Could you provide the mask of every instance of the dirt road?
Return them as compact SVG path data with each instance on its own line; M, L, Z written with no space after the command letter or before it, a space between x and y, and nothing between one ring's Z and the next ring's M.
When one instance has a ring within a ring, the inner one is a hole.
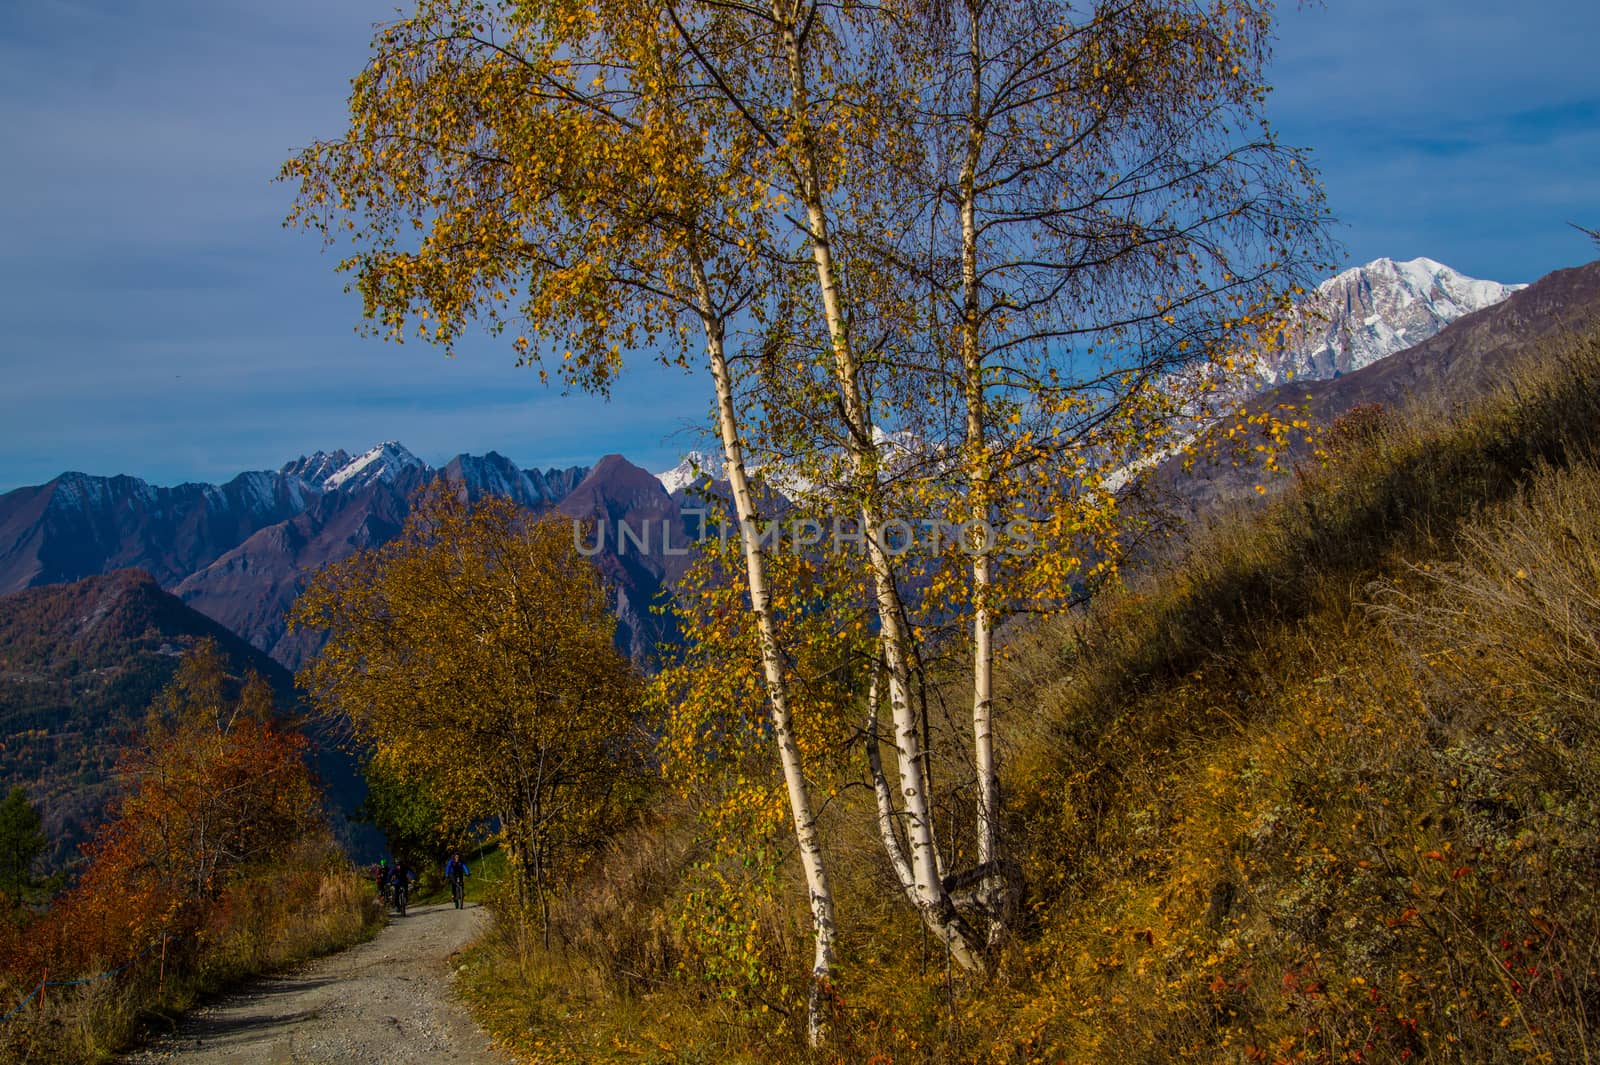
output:
M404 918L395 918L374 940L314 962L290 975L264 978L184 1018L175 1033L125 1059L127 1065L226 1063L230 1065L435 1065L443 1060L460 1065L509 1065L452 995L449 977L455 963L451 958L473 938L489 915L475 905L461 911L444 905L415 908Z

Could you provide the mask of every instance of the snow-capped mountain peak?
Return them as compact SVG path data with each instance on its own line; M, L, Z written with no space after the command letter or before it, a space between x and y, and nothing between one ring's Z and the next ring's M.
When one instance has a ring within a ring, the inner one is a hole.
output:
M1266 384L1279 384L1291 378L1326 379L1363 368L1387 356L1427 340L1455 320L1500 302L1525 286L1470 278L1435 260L1421 257L1405 261L1383 258L1344 271L1320 283L1301 306L1286 349L1262 360L1260 370Z
M358 489L376 482L391 483L402 474L411 470L427 470L429 466L396 441L386 441L370 449L352 460L324 479L321 486L325 491Z
M537 507L554 502L569 492L572 484L562 483L552 486L539 470L521 470L511 459L492 451L480 457L464 453L456 456L439 471L444 480L463 486L471 499L494 495L507 497L522 506ZM562 471L551 470L549 474L559 476Z
M279 473L297 478L311 487L320 489L328 478L350 463L352 457L341 448L330 453L319 450L308 456L304 455L280 467Z
M703 475L715 480L721 478L723 474L723 464L720 458L698 450L687 452L679 463L671 469L655 475L669 496L692 485Z

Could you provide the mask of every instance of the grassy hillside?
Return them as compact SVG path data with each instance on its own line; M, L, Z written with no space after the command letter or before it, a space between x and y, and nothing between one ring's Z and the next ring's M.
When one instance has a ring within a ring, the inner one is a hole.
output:
M0 789L22 784L43 814L52 849L47 864L57 868L72 862L121 787L114 770L118 753L140 727L152 698L172 677L181 655L203 640L214 640L236 678L255 671L273 688L281 713L299 712L293 679L282 666L229 630L162 590L145 571L126 569L64 585L48 585L0 596ZM354 757L340 748L333 737L315 724L311 728L313 765L327 791L336 834L348 849L363 858L380 853L381 842L373 829L348 820L366 794Z
M238 676L253 669L275 686L285 706L293 703L292 680L281 667L223 627L184 606L141 570L123 570L69 584L32 588L0 597L0 780L0 786L24 785L45 814L47 833L53 844L52 866L68 861L100 820L106 803L118 788L113 769L119 751L137 729L152 698L171 679L181 654L202 639L214 639Z
M1015 820L1040 902L1041 935L1026 950L1032 1000L998 995L996 1023L1068 1060L1171 1061L1177 1048L1199 1060L1587 1061L1600 1003L1600 904L1592 890L1600 856L1598 697L1600 682L1600 344L1548 348L1544 376L1462 418L1404 422L1371 408L1356 411L1333 430L1330 467L1306 475L1265 519L1220 526L1195 545L1184 562L1071 626L1035 635L1007 673L1014 700L1035 703L1040 726L1016 760ZM1015 1023L1028 1013L1041 1017L1032 1031Z
M999 977L985 983L955 977L890 889L874 841L851 809L862 793L847 790L828 812L829 843L842 888L843 956L832 1044L819 1060L895 1062L1589 1061L1600 1046L1600 758L1600 339L1545 345L1511 389L1466 412L1351 411L1328 433L1328 466L1304 471L1269 511L1221 521L1189 542L1182 557L1078 617L1040 627L1012 643L1003 676L1010 842L1030 881L1030 909ZM481 952L469 977L489 1024L538 1060L807 1061L791 1018L806 957L803 893L787 865L765 895L748 887L760 870L707 863L689 810L665 814L620 841L557 913L554 950L508 939ZM703 933L711 912L748 942L749 973L729 972ZM966 823L957 789L939 814Z

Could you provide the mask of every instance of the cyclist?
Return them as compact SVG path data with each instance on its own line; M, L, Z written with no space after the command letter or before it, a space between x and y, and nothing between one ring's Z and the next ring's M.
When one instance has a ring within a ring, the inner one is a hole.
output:
M415 872L402 861L397 861L393 870L391 881L393 885L393 903L400 916L405 916L408 900L410 887L417 878Z
M381 858L375 870L374 877L380 899L387 903L391 900L391 894L390 889L392 885L394 871L390 867L387 858Z
M445 876L450 885L455 908L460 909L464 908L464 880L470 873L467 866L461 859L459 853L453 853L445 866Z

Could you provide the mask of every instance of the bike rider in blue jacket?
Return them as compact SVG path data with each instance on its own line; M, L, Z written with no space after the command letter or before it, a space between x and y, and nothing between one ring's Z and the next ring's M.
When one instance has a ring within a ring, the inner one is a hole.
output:
M459 853L453 853L444 868L445 877L451 887L455 908L460 909L464 907L464 880L470 873L468 867L461 859Z

